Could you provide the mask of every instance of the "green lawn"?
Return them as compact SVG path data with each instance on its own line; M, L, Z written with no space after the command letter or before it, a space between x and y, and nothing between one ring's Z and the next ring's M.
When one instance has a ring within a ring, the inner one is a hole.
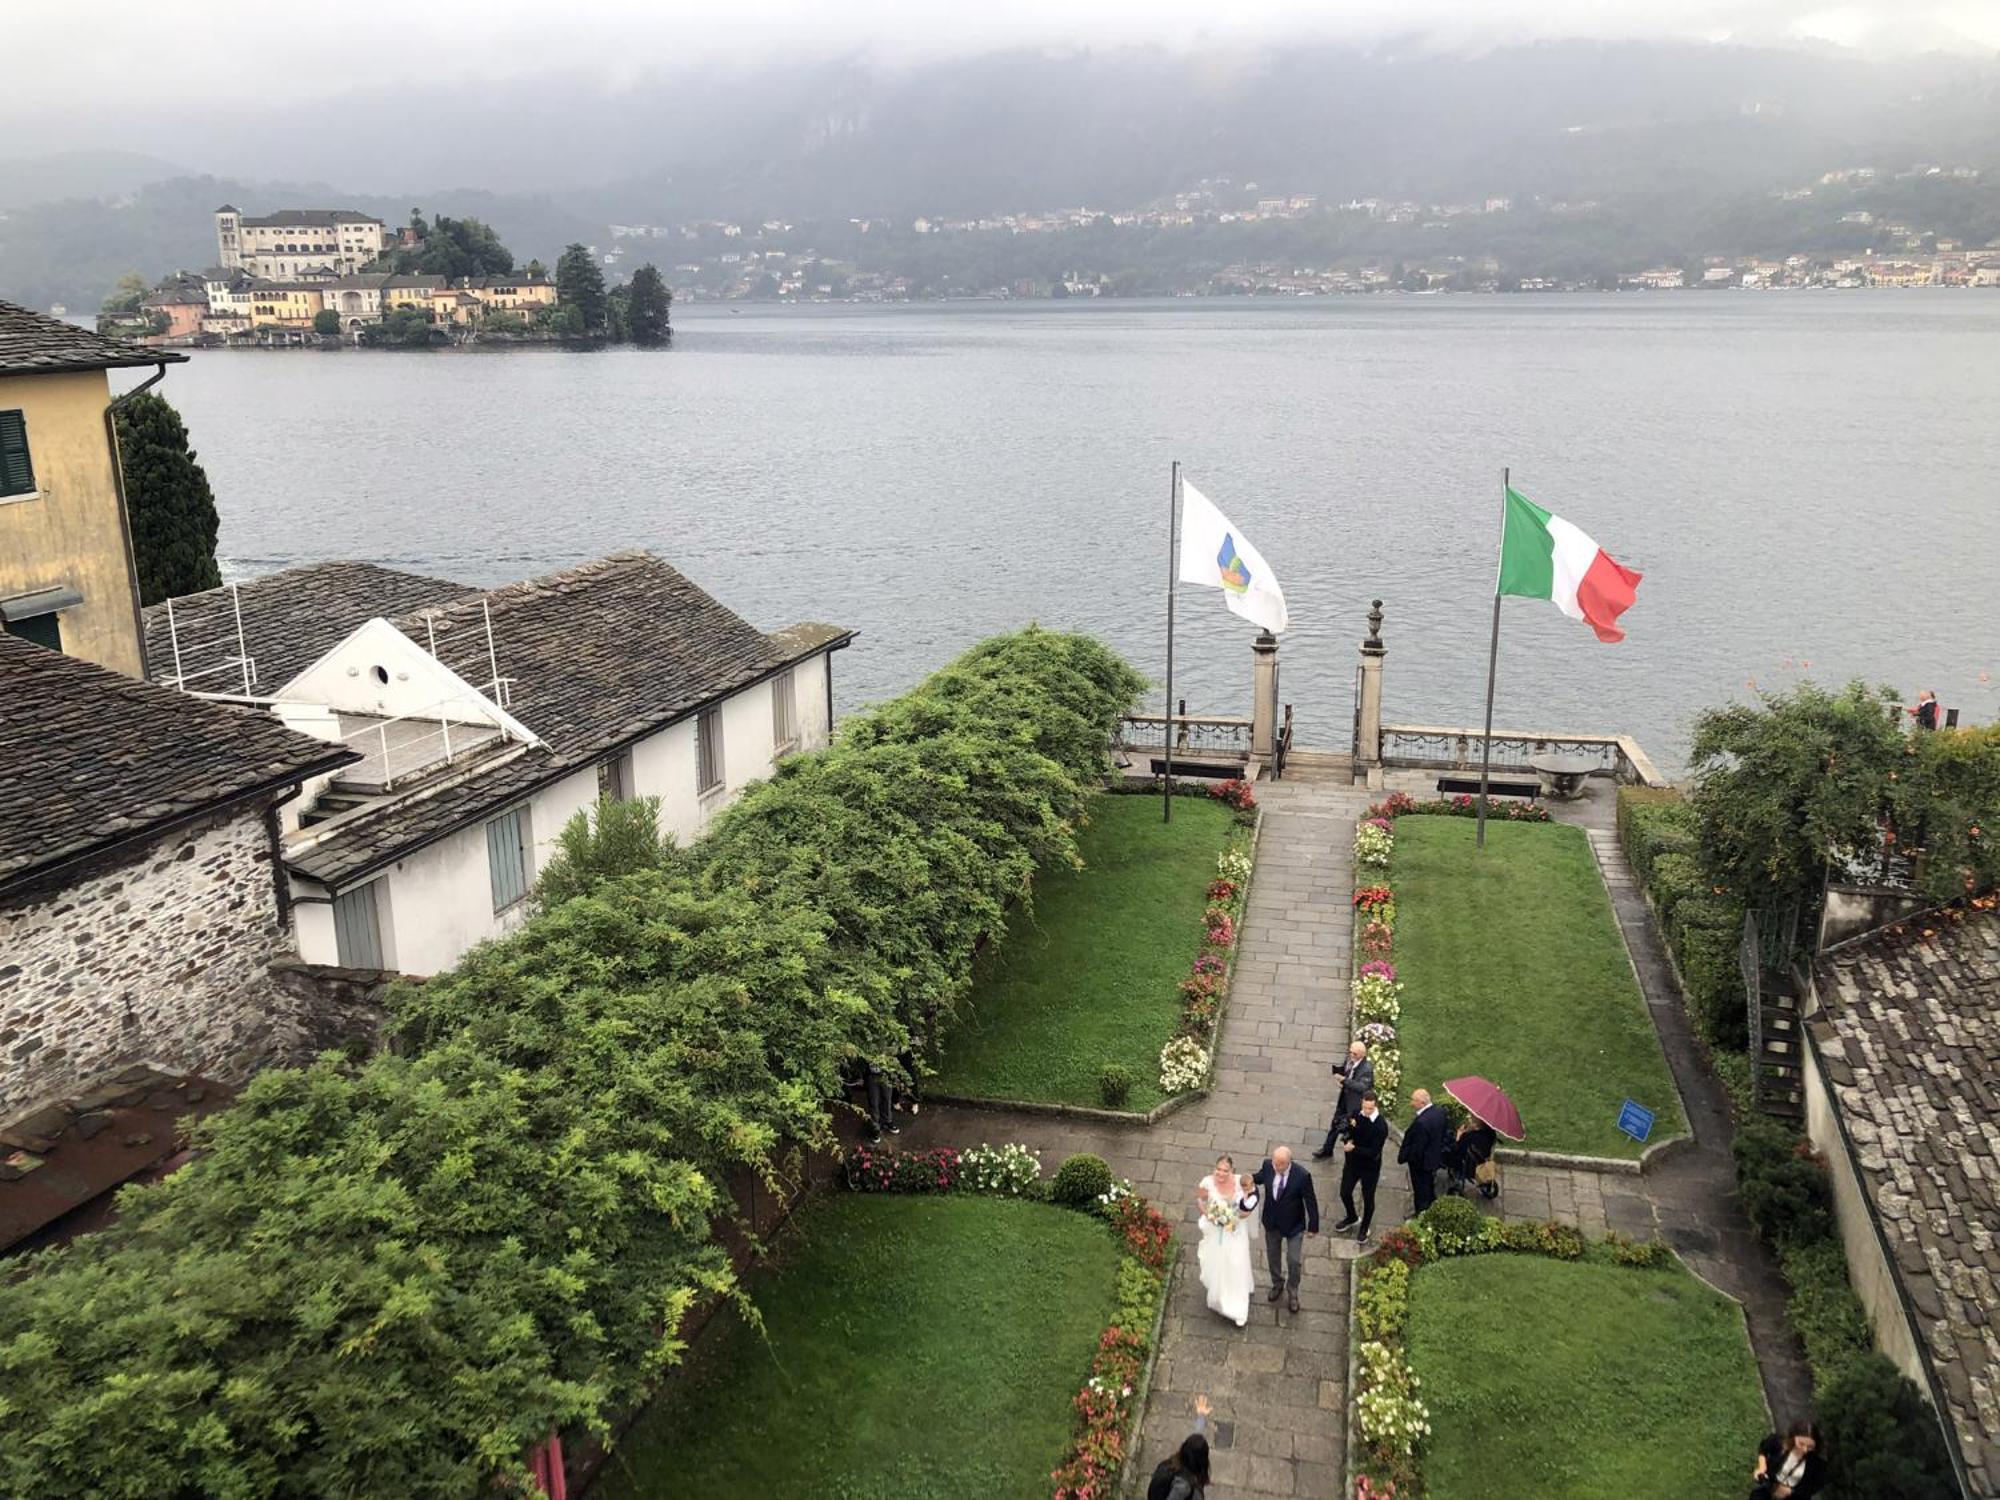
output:
M1207 799L1176 798L1171 823L1163 823L1159 798L1109 794L1095 800L1079 841L1085 868L1044 870L1036 880L1032 911L1022 911L984 957L962 1014L945 1037L938 1089L960 1095L1098 1105L1099 1069L1115 1061L1130 1069L1135 1083L1125 1108L1144 1111L1159 1103L1158 1057L1180 1018L1180 988L1199 950L1206 893L1232 826L1233 812Z
M1512 1254L1491 1254L1434 1262L1414 1277L1406 1348L1432 1416L1423 1472L1428 1500L1540 1500L1549 1496L1614 1496L1629 1500L1731 1500L1745 1493L1756 1444L1769 1428L1754 1360L1736 1306L1680 1269L1642 1269Z
M1072 1211L1014 1199L840 1195L803 1209L785 1265L752 1285L769 1339L728 1313L614 1452L596 1494L608 1497L754 1496L761 1500L916 1500L1044 1494L1073 1428L1072 1398L1087 1373L1099 1334L1114 1312L1118 1248L1102 1223Z
M1486 849L1475 849L1473 819L1406 816L1397 820L1392 882L1396 893L1395 963L1405 987L1400 1027L1404 1089L1438 1086L1444 1079L1477 1073L1505 1088L1521 1110L1529 1148L1631 1158L1645 1149L1616 1130L1620 1104L1629 1097L1656 1112L1653 1141L1684 1129L1676 1094L1584 831L1562 824L1488 823Z

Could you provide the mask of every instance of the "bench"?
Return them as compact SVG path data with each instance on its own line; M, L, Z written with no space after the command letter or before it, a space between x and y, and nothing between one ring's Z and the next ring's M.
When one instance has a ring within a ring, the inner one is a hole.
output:
M1496 778L1488 782L1487 793L1494 797L1517 797L1536 801L1542 789L1538 781L1505 780ZM1468 794L1476 796L1481 792L1481 781L1476 777L1444 776L1437 779L1436 788L1440 794Z
M1243 763L1220 762L1182 759L1178 754L1171 765L1175 778L1228 780L1245 778L1247 768ZM1153 756L1150 761L1153 775L1161 776L1166 773L1167 764L1164 756Z

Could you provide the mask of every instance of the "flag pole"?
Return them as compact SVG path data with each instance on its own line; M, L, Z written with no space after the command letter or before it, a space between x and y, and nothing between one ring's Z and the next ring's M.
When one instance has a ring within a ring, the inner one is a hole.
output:
M1165 738L1163 792L1163 822L1171 822L1173 788L1174 711L1173 680L1174 614L1174 587L1177 570L1177 545L1176 528L1180 487L1180 465L1176 459L1171 468L1169 518L1169 562L1167 578L1167 625Z
M1477 812L1476 847L1483 848L1489 796L1492 729L1501 595L1500 588L1504 556L1507 514L1507 497L1510 486L1510 469L1503 467L1502 535L1499 560L1496 565L1496 578L1489 649L1489 667L1484 726L1480 793Z

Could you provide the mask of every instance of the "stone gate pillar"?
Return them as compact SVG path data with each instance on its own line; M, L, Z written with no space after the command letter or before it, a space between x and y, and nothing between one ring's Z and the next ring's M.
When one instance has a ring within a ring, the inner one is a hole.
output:
M1383 669L1386 647L1381 637L1383 602L1380 598L1373 600L1368 616L1369 634L1360 646L1354 743L1354 773L1356 781L1365 780L1369 788L1379 790L1383 787L1382 735Z
M1253 760L1266 767L1271 766L1275 755L1278 715L1278 640L1270 631L1260 631L1253 644L1254 675L1251 738L1251 755Z

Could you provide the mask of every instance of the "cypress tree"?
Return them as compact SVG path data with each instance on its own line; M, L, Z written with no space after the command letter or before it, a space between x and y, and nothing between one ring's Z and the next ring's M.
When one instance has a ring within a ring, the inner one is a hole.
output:
M558 261L556 279L559 302L576 307L586 333L602 333L606 326L607 304L604 278L594 256L582 243L572 243L563 252Z
M671 336L669 321L671 294L656 267L649 263L639 268L631 280L627 316L630 337L635 344L648 345L666 342Z
M190 447L184 423L172 404L149 391L115 409L118 442L142 604L220 586L221 580L215 554L220 522L209 482Z

